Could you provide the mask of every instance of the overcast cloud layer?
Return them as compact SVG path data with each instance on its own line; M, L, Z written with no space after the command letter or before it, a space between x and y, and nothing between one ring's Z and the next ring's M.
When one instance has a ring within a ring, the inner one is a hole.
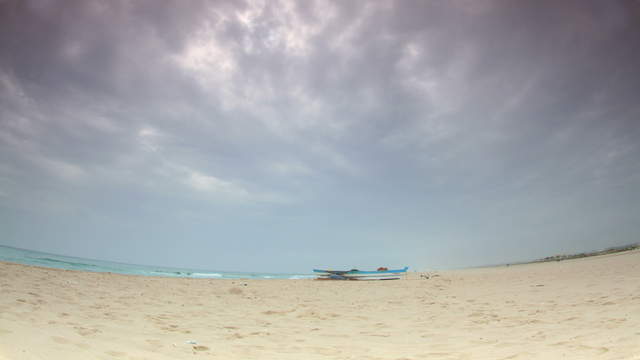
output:
M640 2L634 1L249 1L3 1L0 9L0 244L72 255L128 262L225 270L308 271L315 266L347 267L402 266L424 269L508 262L637 242L640 226Z

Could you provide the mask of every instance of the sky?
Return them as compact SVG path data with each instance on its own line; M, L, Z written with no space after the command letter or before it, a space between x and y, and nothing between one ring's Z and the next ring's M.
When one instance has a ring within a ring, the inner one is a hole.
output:
M413 270L440 269L520 261L639 242L640 227L640 1L236 1L0 0L0 244L67 255L132 263L236 271L309 272L313 267L364 268L411 266Z

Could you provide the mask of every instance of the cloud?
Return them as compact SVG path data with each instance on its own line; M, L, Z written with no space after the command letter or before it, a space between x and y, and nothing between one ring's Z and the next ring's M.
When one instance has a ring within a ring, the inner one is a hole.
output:
M228 206L262 214L266 223L280 224L291 216L312 218L291 237L299 237L324 224L336 231L326 236L336 238L354 223L370 230L384 218L390 235L395 227L406 229L406 240L441 236L479 244L472 229L482 209L491 208L498 223L501 206L521 209L513 224L529 224L525 214L560 213L570 205L606 202L612 213L635 211L633 205L608 203L622 194L631 194L640 180L640 123L636 95L640 90L638 4L624 1L600 2L416 1L391 2L289 1L191 1L188 6L167 1L88 1L65 2L9 1L0 2L0 173L3 202L35 205L44 196L81 207L97 203L98 194L108 194L113 205L101 211L113 218L138 195L148 204L165 204L171 211L216 212ZM607 226L595 211L582 213L595 230ZM495 236L504 240L523 235L514 227ZM362 243L371 233L353 236Z
M191 171L186 179L185 183L192 188L199 191L208 192L228 196L242 200L247 198L249 194L247 190L237 185L227 181L224 181L212 176L208 176L194 171Z
M51 159L42 158L38 161L41 161L42 166L55 175L64 179L73 181L78 180L84 177L86 173L82 168L74 164L69 163L62 161L53 160Z
M313 174L313 170L306 165L302 163L294 161L280 161L269 164L269 169L273 172L285 176L307 176Z
M138 132L138 136L140 145L146 150L150 151L155 152L159 150L159 139L162 135L161 133L152 127L142 127Z
M214 176L206 175L200 172L190 169L184 169L183 183L193 190L211 196L215 200L230 201L236 203L252 204L267 203L278 203L282 204L287 203L291 203L291 198L286 196L272 193L250 191L242 185L234 182L220 179Z

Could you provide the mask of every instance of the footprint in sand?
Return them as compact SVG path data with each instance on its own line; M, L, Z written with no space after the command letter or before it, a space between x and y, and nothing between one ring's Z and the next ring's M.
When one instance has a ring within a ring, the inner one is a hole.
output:
M597 355L601 355L605 353L609 352L609 348L605 347L595 347L584 345L579 345L580 348L586 350L591 350L597 352Z
M287 312L284 311L280 311L269 310L262 312L262 314L267 315L283 315Z
M91 348L91 346L89 344L85 343L75 343L77 344L73 344L77 347L81 349L87 350Z
M106 351L105 354L115 357L122 357L127 355L128 354L124 352L109 350L111 351Z
M52 336L51 339L55 342L59 344L69 344L70 342L69 340L63 337L56 336Z
M315 347L317 348L313 348L314 351L322 355L329 356L333 356L342 354L343 353L339 350L332 348L319 348Z
M74 326L74 328L79 335L84 336L88 336L93 335L97 333L101 332L101 331L97 329L87 328L79 326Z
M261 331L256 331L258 332L254 332L250 333L250 335L255 336L268 336L272 333Z
M239 295L243 294L243 290L239 288L235 287L231 288L230 288L228 292L231 294L238 295Z
M161 352L165 345L164 341L163 341L159 339L146 339L145 342L151 347L150 351L155 352Z

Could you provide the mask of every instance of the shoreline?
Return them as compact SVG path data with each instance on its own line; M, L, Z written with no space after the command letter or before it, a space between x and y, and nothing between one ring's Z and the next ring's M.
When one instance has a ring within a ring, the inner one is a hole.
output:
M74 260L73 265L81 265L89 267L85 269L67 268L60 266L48 265L8 260L0 258L0 262L32 266L45 269L52 269L87 272L114 274L149 277L205 279L232 279L236 280L251 279L285 279L289 280L312 279L316 278L317 274L309 273L284 273L250 272L193 269L133 264L91 259L77 258L68 256L18 248L4 245L0 245L0 247L23 253L33 252L45 256L58 257L62 260L49 260L58 263L69 263L69 259ZM409 271L403 275L414 274L420 276L438 272L457 271L467 269L480 269L498 267L507 267L521 265L551 262L556 262L617 254L636 250L640 250L640 243L616 246L600 250L571 254L554 255L539 259L506 263L493 264L454 268ZM133 271L129 273L125 270L110 271L109 269L91 270L92 267L104 268L105 264L119 266L130 267ZM85 261L79 264L75 261ZM191 276L196 273L199 276ZM135 273L140 271L144 273Z
M574 254L562 255L556 255L534 260L518 262L475 266L467 267L446 269L442 270L438 269L418 271L407 271L400 279L404 279L408 276L414 275L419 277L436 273L445 272L452 272L465 270L495 268L547 263L554 262L559 262L589 258L622 255L629 252L640 251L640 244L633 244L622 246L609 248L602 250ZM241 280L315 280L316 274L261 273L259 272L249 272L249 274L261 274L264 276L256 277L238 277L228 278L215 276L207 277L176 276L157 274L129 274L121 272L103 271L94 271L86 269L67 269L56 267L50 267L42 265L28 264L12 261L0 260L0 264L12 264L42 269L83 272L92 273L100 273L116 275L166 278L187 279ZM206 270L197 270L219 273L225 273L242 274L242 272L237 272ZM269 277L273 275L278 276L293 276L289 278ZM135 266L139 265L122 263L122 265ZM10 248L25 251L25 249L6 247Z
M308 278L314 276L310 274L294 273L275 273L269 272L209 270L194 268L183 268L159 265L132 264L120 262L77 257L18 248L9 246L0 245L0 261L4 261L26 265L57 269L131 275L154 276L176 278L221 278L232 279L261 278L268 279L272 278L281 279Z

